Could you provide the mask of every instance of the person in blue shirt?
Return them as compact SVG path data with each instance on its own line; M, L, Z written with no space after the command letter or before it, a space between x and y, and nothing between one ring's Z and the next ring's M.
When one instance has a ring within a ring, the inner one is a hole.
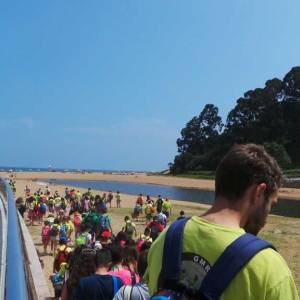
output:
M95 274L90 276L81 278L79 282L76 299L81 300L87 300L85 299L94 300L98 300L100 299L105 300L112 300L114 296L117 292L123 285L122 281L118 277L109 275L108 272L110 268L111 264L111 254L110 250L106 249L101 249L96 252L95 260L96 268Z

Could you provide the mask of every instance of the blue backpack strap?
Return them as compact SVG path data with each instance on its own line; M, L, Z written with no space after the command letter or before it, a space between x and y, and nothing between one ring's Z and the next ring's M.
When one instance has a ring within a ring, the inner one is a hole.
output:
M162 272L162 278L167 281L174 281L178 280L180 271L183 246L183 240L184 228L189 218L183 218L185 219L178 220L172 223L168 229L166 235L164 245L163 253Z
M199 290L199 298L201 299L214 300L218 299L226 288L241 269L260 251L267 248L272 248L276 250L271 244L263 240L262 240L251 234L246 233L237 239L231 244L227 247L210 270L203 280L201 286Z
M113 284L113 295L114 297L120 288L119 281L118 282L118 277L114 276L112 276Z

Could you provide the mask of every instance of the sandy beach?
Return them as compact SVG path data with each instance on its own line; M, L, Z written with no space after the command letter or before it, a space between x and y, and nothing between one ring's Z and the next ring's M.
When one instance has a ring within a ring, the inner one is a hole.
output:
M214 191L214 180L193 179L168 176L148 175L146 173L130 174L123 175L117 174L89 173L82 174L80 173L73 173L51 172L20 172L16 173L13 173L16 180L28 180L33 181L46 179L79 180L92 180L111 181L126 182L146 184L153 184L171 186L187 188L193 188L203 190ZM279 195L280 198L289 199L300 200L300 189L286 188L281 188ZM6 172L0 172L0 176L7 177L11 174Z

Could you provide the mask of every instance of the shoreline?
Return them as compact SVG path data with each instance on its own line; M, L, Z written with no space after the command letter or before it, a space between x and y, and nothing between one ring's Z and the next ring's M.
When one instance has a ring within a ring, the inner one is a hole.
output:
M88 174L53 172L20 172L14 173L4 172L0 172L0 176L9 177L13 174L15 180L21 180L40 181L54 179L60 180L93 181L110 181L128 183L145 184L169 186L207 191L213 192L215 187L215 180L196 179L166 176L152 175L148 175L144 173L122 175L118 174L88 173ZM281 188L279 192L279 198L283 199L300 201L300 189L290 188Z

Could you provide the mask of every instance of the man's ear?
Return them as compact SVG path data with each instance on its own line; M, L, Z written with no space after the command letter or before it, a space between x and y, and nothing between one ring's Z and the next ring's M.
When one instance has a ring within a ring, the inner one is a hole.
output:
M254 190L254 195L253 200L255 203L259 203L260 202L263 197L264 199L264 195L266 188L267 188L266 183L262 183L258 184Z
M109 262L106 266L107 269L110 270L113 264L112 262Z

